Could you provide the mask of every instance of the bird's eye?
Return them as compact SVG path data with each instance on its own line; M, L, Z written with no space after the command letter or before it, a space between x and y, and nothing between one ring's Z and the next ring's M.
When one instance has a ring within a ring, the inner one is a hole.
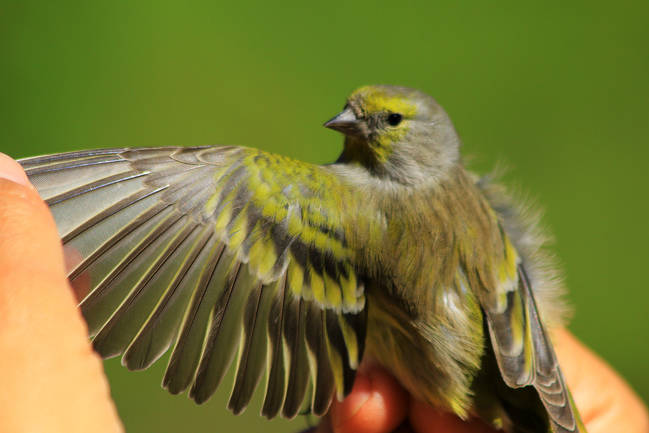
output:
M390 113L387 118L387 122L392 126L397 126L402 120L402 115L398 113Z

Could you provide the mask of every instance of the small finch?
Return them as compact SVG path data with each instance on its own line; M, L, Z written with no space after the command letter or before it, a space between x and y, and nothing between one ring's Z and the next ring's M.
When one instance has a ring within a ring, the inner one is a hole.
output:
M343 152L334 164L320 166L246 147L191 147L91 150L22 159L20 163L53 212L63 243L81 258L68 276L73 285L82 281L91 286L80 304L96 351L104 357L122 356L122 363L131 370L145 369L171 349L163 386L174 394L186 391L199 404L209 399L234 361L236 375L228 407L236 414L244 410L264 376L262 415L292 417L306 410L319 416L326 413L334 396L341 400L351 389L358 366L365 356L386 367L413 396L464 418L476 414L495 427L511 433L586 432L558 365L547 329L561 325L564 307L560 282L537 219L488 177L477 177L464 168L460 155L460 140L446 112L432 98L416 90L390 86L364 86L350 95L342 112L323 125L345 135Z

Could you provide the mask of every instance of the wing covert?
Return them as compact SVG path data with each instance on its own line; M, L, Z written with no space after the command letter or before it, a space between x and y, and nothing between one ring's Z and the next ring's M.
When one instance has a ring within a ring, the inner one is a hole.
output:
M190 388L190 396L198 402L206 401L218 386L233 361L236 367L234 388L228 405L236 414L246 408L265 370L267 376L263 415L295 417L308 395L310 410L320 415L327 410L335 390L340 398L349 391L363 351L366 317L363 284L355 270L353 252L347 244L344 227L355 201L351 191L328 169L269 153L241 147L206 147L194 148L107 149L43 156L19 161L53 213L65 248L74 250L80 258L68 275L73 286L88 290L80 304L96 349L104 357L123 355L122 363L131 369L145 369L171 348L171 353L163 384L173 394Z

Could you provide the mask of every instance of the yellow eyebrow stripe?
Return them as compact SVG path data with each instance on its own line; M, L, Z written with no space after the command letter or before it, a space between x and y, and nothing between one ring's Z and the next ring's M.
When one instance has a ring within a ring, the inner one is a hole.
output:
M407 118L416 116L417 110L417 106L400 97L391 96L383 90L374 86L366 86L362 87L352 94L351 98L358 97L363 98L363 106L366 111L370 113L383 112L390 112L399 113Z

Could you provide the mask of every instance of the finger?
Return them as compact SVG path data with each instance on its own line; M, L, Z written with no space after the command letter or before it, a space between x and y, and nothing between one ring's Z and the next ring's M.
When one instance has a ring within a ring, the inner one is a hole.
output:
M116 432L122 429L110 396L100 359L93 353L87 337L85 324L76 307L76 302L65 277L62 249L53 220L46 206L28 182L19 165L4 155L0 156L0 195L0 355L0 381L2 388L0 395L0 431L97 432Z
M392 431L404 421L407 412L408 394L398 383L395 378L384 370L376 366L369 366L358 372L351 394L342 402L334 402L330 411L329 420L332 430L336 433L387 433Z
M1 177L7 180L9 180L15 183L32 188L27 176L21 166L15 161L7 155L0 152L0 169Z
M625 381L616 373L600 358L578 341L567 330L558 330L555 335L555 345L559 361L580 413L589 433L602 433L614 431L633 433L649 433L649 417L646 407Z
M416 433L496 433L497 431L478 419L472 419L468 421L464 421L458 417L456 415L438 410L423 402L413 399L410 406L410 412L409 416L411 425Z

